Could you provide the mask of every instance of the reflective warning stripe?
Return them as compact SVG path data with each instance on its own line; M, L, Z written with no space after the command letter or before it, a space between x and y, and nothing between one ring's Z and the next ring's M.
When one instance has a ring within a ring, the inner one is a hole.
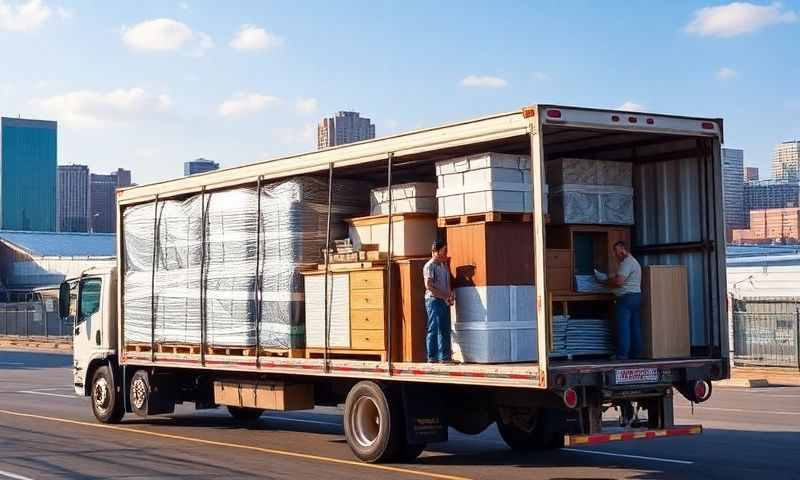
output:
M661 437L665 437L689 435L697 435L702 433L702 425L687 426L675 427L665 429L645 430L637 430L625 432L604 434L580 435L565 435L564 440L565 446L571 446L592 444L605 443L615 441L621 441L641 439L649 439Z

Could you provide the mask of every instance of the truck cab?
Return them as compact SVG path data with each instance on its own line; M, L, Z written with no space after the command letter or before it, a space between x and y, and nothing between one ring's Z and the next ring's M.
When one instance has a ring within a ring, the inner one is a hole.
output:
M117 279L116 268L96 269L85 270L79 277L65 281L60 288L59 309L62 318L70 317L73 321L73 382L76 394L83 396L92 394L89 390L93 374L99 366L107 365L116 355L117 345L116 310L115 296ZM106 398L106 392L96 392L102 399Z

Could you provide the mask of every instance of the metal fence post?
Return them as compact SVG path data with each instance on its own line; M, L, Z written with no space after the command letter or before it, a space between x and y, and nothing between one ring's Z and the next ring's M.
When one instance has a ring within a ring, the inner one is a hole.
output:
M795 358L799 372L800 370L800 307L796 307L795 328L795 352L796 358Z

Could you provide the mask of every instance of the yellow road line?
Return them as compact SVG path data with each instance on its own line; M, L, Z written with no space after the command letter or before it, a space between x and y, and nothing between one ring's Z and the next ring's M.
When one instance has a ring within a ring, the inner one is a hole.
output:
M418 476L447 480L470 480L466 477L462 477L428 472L384 465L373 464L302 453L231 443L215 441L156 432L127 427L79 421L63 418L46 416L0 409L0 413L8 415L89 427L141 434L208 445L236 448L270 454L352 466Z

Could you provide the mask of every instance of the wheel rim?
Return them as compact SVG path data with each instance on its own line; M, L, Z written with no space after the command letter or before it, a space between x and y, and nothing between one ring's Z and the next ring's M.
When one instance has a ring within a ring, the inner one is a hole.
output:
M147 388L143 379L138 376L134 381L131 387L131 398L133 407L137 409L142 409L145 403L146 398L147 394Z
M369 447L373 445L381 435L381 418L380 411L375 401L371 398L364 396L357 399L354 405L350 423L352 433L355 440L361 447Z
M109 408L110 402L110 392L108 382L106 379L101 377L95 383L93 393L95 407L100 411L105 411Z

